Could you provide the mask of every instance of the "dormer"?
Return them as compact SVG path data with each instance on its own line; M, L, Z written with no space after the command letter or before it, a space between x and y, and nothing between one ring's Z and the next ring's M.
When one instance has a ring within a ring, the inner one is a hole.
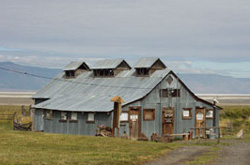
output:
M151 57L149 58L141 58L134 67L136 70L136 75L139 76L149 76L154 72L157 70L162 70L166 68L165 64L158 58Z
M63 69L65 73L65 78L74 78L76 77L81 73L85 71L90 71L90 69L86 63L82 61L78 62L71 62Z
M126 70L130 70L131 68L125 60L121 59L116 59L112 60L103 60L99 61L92 67L94 74L95 77L113 77L115 76L122 71Z

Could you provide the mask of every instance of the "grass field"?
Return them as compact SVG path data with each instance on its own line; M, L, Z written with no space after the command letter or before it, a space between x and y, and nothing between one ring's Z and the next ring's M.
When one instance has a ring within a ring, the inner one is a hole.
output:
M172 143L166 143L146 142L134 141L117 138L95 137L75 135L52 134L40 132L33 132L13 131L11 121L7 120L0 120L0 164L140 164L143 162L153 160L169 151L182 146L191 145L198 145L195 143L189 144L176 142ZM5 106L7 107L0 106L0 114L14 113L16 111L21 112L21 107ZM216 157L211 151L210 155L204 155L194 160L200 162L205 163L210 161ZM214 150L217 148L213 142L199 143L201 145L212 146ZM220 120L226 120L229 115L222 116ZM237 111L242 111L245 107L239 110ZM236 128L240 129L242 125ZM228 111L231 111L230 107ZM224 113L226 113L226 109Z

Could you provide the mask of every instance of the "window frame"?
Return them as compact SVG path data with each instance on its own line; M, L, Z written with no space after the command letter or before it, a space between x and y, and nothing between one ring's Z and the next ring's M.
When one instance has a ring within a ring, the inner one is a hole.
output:
M214 110L212 109L206 109L206 119L213 119L214 117ZM208 116L207 117L207 113L208 111L212 111L212 117Z
M185 120L191 120L192 118L192 108L182 108L182 119ZM188 111L187 110L189 111L189 116L184 116L184 111Z
M155 109L143 109L143 120L146 121L154 121L155 119ZM148 112L152 112L152 119L146 119L146 113L150 113Z
M164 98L168 98L170 95L170 89L169 88L165 88L167 89L160 89L159 94L160 97ZM171 90L175 92L172 92L171 97L181 97L181 89L172 89ZM173 95L174 94L176 95Z
M61 111L60 116L60 117L59 121L62 122L67 122L67 121L69 117L69 112ZM66 116L66 119L63 119L62 117L62 113L63 113L67 114L63 116Z
M71 112L69 118L69 122L76 123L78 122L78 113L76 112ZM72 119L72 113L75 113L76 115L76 119Z
M53 118L53 111L51 110L45 110L44 113L44 117L43 118L48 120L52 120ZM49 117L46 115L49 114Z
M124 111L124 112L122 112L119 119L120 119L120 123L128 123L129 121L129 112L128 111ZM127 115L127 120L121 120L121 115L124 113L128 114Z
M87 115L86 119L86 123L95 123L95 113L93 112L88 112ZM89 120L89 114L93 114L93 116L94 120Z

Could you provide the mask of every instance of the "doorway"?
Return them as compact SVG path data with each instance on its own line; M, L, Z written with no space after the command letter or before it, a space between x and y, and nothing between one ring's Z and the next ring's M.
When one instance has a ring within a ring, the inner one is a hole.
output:
M174 109L172 108L163 108L162 115L162 133L163 135L168 134L173 134L174 132Z
M205 130L204 128L206 127L205 114L205 108L196 108L195 117L195 127L198 128L202 128L204 129L200 129L200 137L203 137L204 139L205 135ZM196 129L196 137L198 137L199 133L198 129Z
M141 131L141 107L129 107L129 128L130 134L129 132L130 139L136 140L136 138L137 140Z

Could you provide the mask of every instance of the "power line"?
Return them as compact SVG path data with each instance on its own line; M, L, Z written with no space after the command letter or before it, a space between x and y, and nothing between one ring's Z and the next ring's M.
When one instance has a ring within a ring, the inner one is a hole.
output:
M12 72L25 75L32 76L30 77L35 77L45 79L51 80L64 82L68 82L78 84L90 85L97 86L109 87L116 88L124 88L139 89L153 89L151 88L145 88L137 87L121 86L105 85L100 84L88 83L74 81L70 80L55 78L48 77L39 75L26 72L19 71L11 69L0 67L1 70ZM161 79L164 77L153 77L156 78L161 78Z

